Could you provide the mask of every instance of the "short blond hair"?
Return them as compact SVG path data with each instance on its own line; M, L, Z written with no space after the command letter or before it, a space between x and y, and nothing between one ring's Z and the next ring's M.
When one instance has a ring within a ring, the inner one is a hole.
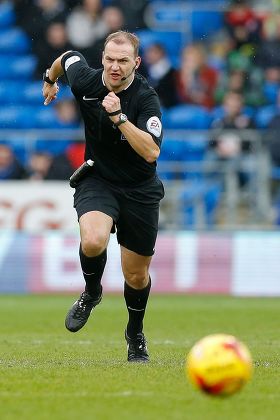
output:
M125 31L120 30L115 32L108 35L105 41L104 45L104 49L109 42L112 41L119 45L129 42L133 47L135 56L136 58L139 54L139 38L133 33L132 33Z

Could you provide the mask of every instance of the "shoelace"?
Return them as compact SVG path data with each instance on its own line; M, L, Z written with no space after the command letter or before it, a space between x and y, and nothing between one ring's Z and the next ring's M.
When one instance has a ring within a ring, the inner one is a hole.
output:
M146 341L144 337L137 337L136 342L136 349L141 351L145 349L146 343Z
M77 317L78 317L83 314L86 310L85 296L82 294L78 302L78 304L76 308L75 315Z

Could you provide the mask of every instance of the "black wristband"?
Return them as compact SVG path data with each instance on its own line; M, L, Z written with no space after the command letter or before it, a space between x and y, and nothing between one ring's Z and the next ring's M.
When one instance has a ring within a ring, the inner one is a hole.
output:
M107 116L115 116L120 114L121 112L122 114L122 110L120 109L118 110L110 113L106 113L109 115Z
M57 80L53 81L49 78L49 69L48 69L44 72L43 77L43 81L51 85L53 85L57 82L55 81Z

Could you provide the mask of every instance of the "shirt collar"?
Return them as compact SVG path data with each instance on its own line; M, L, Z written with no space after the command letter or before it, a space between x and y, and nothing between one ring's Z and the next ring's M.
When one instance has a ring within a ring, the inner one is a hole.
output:
M135 77L135 74L133 78L131 81L128 85L129 86L127 86L122 90L127 90L133 82ZM104 70L102 73L102 82L105 87L106 87L106 85L104 77ZM120 93L119 91L118 93Z

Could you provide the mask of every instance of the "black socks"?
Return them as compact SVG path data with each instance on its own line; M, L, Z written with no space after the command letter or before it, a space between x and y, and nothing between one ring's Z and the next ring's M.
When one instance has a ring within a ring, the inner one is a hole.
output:
M98 298L102 292L101 279L103 274L107 259L107 251L106 249L99 255L95 257L87 257L82 251L81 245L79 251L81 266L83 273L86 285L85 291L89 294L94 298Z
M124 287L124 296L129 315L129 318L127 326L127 334L129 338L135 338L139 332L142 332L143 326L143 321L146 307L150 291L151 285L151 279L148 284L144 289L135 289L131 287L125 282Z

